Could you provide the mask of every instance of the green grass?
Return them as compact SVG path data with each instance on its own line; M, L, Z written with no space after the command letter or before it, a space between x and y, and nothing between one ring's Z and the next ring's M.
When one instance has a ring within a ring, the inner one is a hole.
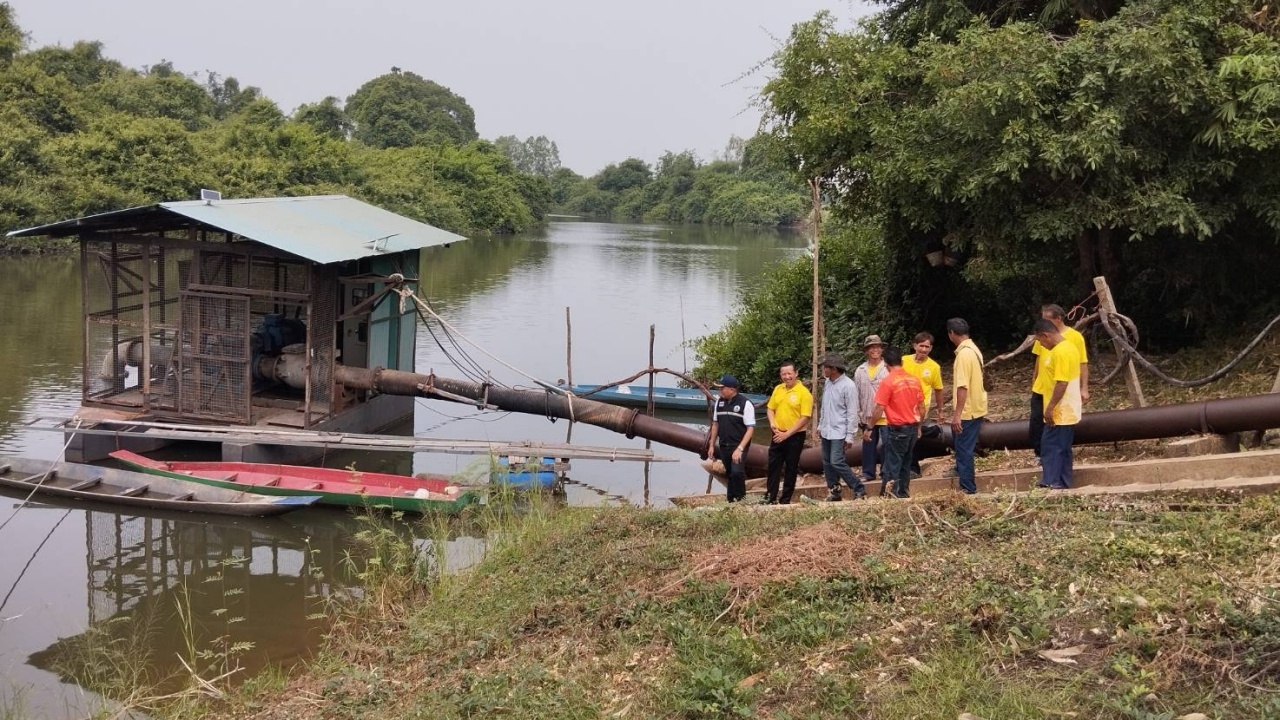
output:
M605 717L954 718L966 712L982 718L1173 718L1197 710L1215 718L1280 718L1280 499L1182 498L1176 512L1157 502L1119 504L1109 500L941 498L856 512L817 508L788 513L754 513L739 508L706 512L536 508L525 515L490 513L491 549L481 565L459 574L388 572L362 596L334 609L338 627L321 656L286 682L275 676L210 712L264 717L579 718ZM801 547L819 527L834 528L871 550L857 561L815 569L786 553L754 559L752 547ZM1041 651L1079 647L1072 663L1051 663ZM746 571L718 576L734 557ZM390 555L397 540L380 535ZM742 579L767 570L762 583Z

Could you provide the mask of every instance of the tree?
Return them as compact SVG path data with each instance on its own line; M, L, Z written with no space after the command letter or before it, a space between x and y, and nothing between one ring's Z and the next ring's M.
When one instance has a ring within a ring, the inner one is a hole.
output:
M836 214L876 219L895 251L919 258L926 246L940 239L967 260L962 269L970 296L998 293L1017 319L1043 299L1084 296L1082 280L1102 272L1124 287L1125 305L1153 323L1172 315L1204 319L1242 304L1229 293L1215 296L1229 272L1241 278L1238 256L1253 257L1280 237L1279 177L1280 141L1273 129L1280 120L1275 81L1280 78L1280 49L1274 24L1245 0L1176 0L1003 2L903 0L851 32L836 32L829 15L798 25L775 59L776 77L766 85L767 128L798 177L821 177ZM953 302L929 297L918 260L895 279L895 294L941 313L962 311ZM1186 256L1207 242L1216 245L1220 259L1187 267Z
M254 102L263 97L260 88L252 86L241 88L239 81L233 77L222 78L218 73L207 71L206 76L206 89L214 104L215 117L222 119L240 112Z
M336 97L329 96L317 103L301 105L295 112L292 119L310 127L320 133L336 139L346 139L351 135L352 124Z
M142 74L128 69L87 86L84 91L92 101L112 111L136 117L168 118L180 121L188 130L195 131L215 123L216 106L206 89L190 77L174 71L168 63L162 63L148 69L148 73Z
M602 191L619 193L632 188L641 187L648 183L652 176L652 170L649 165L642 160L632 157L620 163L607 165L596 177L595 184Z
M366 83L347 99L346 112L354 124L354 137L371 146L381 148L442 144L463 144L478 138L473 110L464 99L447 88L413 73L394 69L390 72Z
M16 14L10 2L0 2L0 67L7 65L24 49L27 39L26 33L22 32L16 21Z
M48 76L61 76L78 88L84 88L104 81L124 71L123 67L119 62L105 58L102 53L103 46L101 42L79 41L69 49L58 46L44 47L27 54L24 59L38 67Z
M523 141L514 136L509 135L497 138L494 142L495 146L510 158L518 170L523 173L549 178L561 167L557 144L544 136L530 137Z

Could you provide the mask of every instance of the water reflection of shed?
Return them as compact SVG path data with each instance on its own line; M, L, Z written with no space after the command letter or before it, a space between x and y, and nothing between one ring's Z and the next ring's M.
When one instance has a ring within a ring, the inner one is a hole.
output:
M82 417L109 424L148 419L359 432L371 432L402 420L412 413L412 398L347 392L333 383L334 364L413 370L416 321L411 307L405 313L393 295L373 304L391 273L417 278L420 248L451 244L461 237L344 196L170 202L100 214L14 232L10 236L74 237L80 242L85 343ZM309 450L249 446L224 446L224 459L300 460ZM66 455L72 462L98 459L117 446L117 439L77 435ZM263 371L273 359L302 353L305 377L292 389Z
M269 663L285 663L303 655L317 643L325 625L321 617L328 597L350 579L347 564L352 556L352 539L357 529L356 520L336 513L316 513L316 523L297 525L277 519L238 519L233 523L217 517L193 518L130 516L73 505L84 513L86 526L87 596L87 627L81 633L59 639L27 658L30 664L56 673L64 682L82 682L104 671L85 668L86 663L111 666L124 647L143 655L130 660L146 663L156 677L179 670L177 657L190 657L191 648L214 649L215 643L253 642L256 651L240 659L251 674Z

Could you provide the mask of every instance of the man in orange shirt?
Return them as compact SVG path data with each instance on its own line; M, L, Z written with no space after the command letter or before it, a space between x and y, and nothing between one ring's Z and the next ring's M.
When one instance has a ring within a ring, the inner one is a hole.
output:
M881 383L874 396L875 407L872 413L871 424L875 425L883 416L886 420L885 456L881 467L882 483L895 482L892 496L900 498L909 497L910 463L924 411L924 396L920 380L904 370L901 351L894 347L886 347L883 353L883 359L890 372Z

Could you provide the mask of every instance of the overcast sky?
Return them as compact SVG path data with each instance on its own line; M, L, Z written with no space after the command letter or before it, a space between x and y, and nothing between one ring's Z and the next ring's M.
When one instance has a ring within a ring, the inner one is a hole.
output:
M563 164L587 175L632 154L651 161L665 150L695 149L704 160L723 148L730 135L751 136L760 118L752 100L766 76L751 70L768 58L793 25L827 8L846 26L869 10L864 0L652 0L624 3L607 0L454 0L210 0L179 2L156 0L9 0L34 46L98 39L109 56L135 68L167 59L183 72L211 70L259 87L285 111L332 94L344 100L363 83L397 66L445 85L473 105L482 137L546 135L558 144Z

